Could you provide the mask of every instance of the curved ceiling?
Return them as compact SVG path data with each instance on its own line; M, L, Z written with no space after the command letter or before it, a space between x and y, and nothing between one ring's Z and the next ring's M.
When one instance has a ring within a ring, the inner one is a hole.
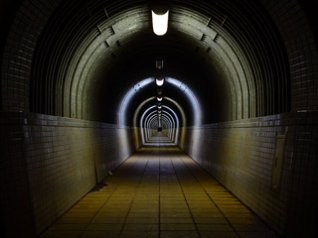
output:
M42 29L33 57L30 91L30 109L34 112L116 123L122 100L129 90L135 94L126 112L125 125L132 125L135 111L143 102L157 94L155 84L150 84L139 91L138 85L145 79L155 77L155 60L161 57L165 61L164 77L178 79L188 87L177 89L171 84L167 84L164 89L164 97L170 98L179 104L188 116L188 127L195 124L194 104L189 103L186 91L190 89L194 93L201 108L200 123L206 123L238 119L273 114L290 110L290 84L288 62L283 42L277 29L265 9L259 1L248 1L244 4L239 0L183 1L174 0L165 1L170 11L168 32L165 36L159 37L153 34L151 24L150 1L139 0L105 1L100 0L80 1L72 0L58 3Z

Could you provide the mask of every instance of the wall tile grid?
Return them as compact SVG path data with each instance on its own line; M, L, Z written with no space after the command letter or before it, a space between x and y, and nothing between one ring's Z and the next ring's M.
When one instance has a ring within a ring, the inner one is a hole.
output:
M31 126L25 126L24 130L27 135L27 149L26 153L32 200L37 226L37 230L42 230L47 224L47 219L54 220L94 186L95 182L94 167L94 163L90 156L90 139L85 128L77 128L66 125L54 126L41 125L47 122L45 118L44 121ZM42 216L52 216L44 219ZM29 123L34 124L31 120Z
M107 175L108 171L112 169L127 158L132 152L132 146L123 151L118 149L119 134L123 132L129 135L131 132L129 128L118 128L112 125L46 115L35 114L11 113L19 118L18 121L12 121L12 127L4 129L5 133L14 133L15 126L21 142L17 144L7 140L9 147L19 147L8 151L5 162L1 162L1 167L6 171L13 171L18 176L26 176L21 181L28 181L24 184L29 191L25 191L21 192L31 204L37 233L42 231L75 203ZM8 170L8 164L4 165L2 163L12 163L12 156L19 156L19 160L24 166L21 172L18 164L12 165L12 170ZM17 177L9 174L3 174L7 180ZM14 197L21 193L12 194ZM7 194L5 187L3 194ZM6 197L4 201L10 200ZM9 115L8 120L12 120ZM7 186L11 186L8 181ZM16 183L12 185L16 188ZM5 134L2 138L6 138ZM129 144L133 144L131 140Z
M292 111L307 110L318 111L318 88L316 80L318 76L318 61L317 48L312 30L309 28L308 20L305 16L302 8L296 0L282 0L278 1L274 0L262 0L263 5L267 8L281 34L283 40L286 46L286 52L289 58L291 85L291 107Z
M293 234L297 231L302 231L311 218L307 218L311 208L316 207L313 198L313 188L317 187L317 179L314 175L314 171L317 167L317 113L289 113L284 114L203 126L202 128L188 128L188 135L195 132L199 135L201 147L197 149L191 148L192 143L191 138L187 141L185 148L191 157L196 159L201 165L250 208L281 234L293 235L287 237L297 237ZM284 155L279 188L274 187L272 183L277 138L282 136L285 138L283 151ZM298 224L301 220L298 213L302 214L303 228ZM305 212L302 208L304 203L308 204L308 208ZM312 213L312 217L318 216ZM295 223L292 227L289 223Z
M49 16L57 5L59 1L53 1L27 0L22 2L21 6L12 24L10 33L8 34L1 67L2 73L1 77L2 83L3 111L28 111L29 107L29 90L30 86L29 83L33 53L39 36Z

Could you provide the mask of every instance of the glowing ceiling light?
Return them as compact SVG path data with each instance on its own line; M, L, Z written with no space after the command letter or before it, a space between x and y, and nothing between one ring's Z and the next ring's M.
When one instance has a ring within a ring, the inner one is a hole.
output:
M164 78L160 79L156 79L156 85L160 87L161 86L164 84Z
M163 98L161 97L157 97L157 101L161 102Z
M161 36L165 34L166 34L168 27L168 22L169 10L168 10L163 14L156 14L153 10L152 13L152 18L153 30L156 35Z
M163 106L158 106L158 109L161 109L162 107Z

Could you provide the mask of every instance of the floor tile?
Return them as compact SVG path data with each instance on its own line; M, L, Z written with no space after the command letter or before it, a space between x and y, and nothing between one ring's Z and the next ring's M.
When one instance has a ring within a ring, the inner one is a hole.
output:
M160 155L159 152L149 151L133 156L124 163L110 176L106 178L107 186L89 193L71 209L67 212L40 237L43 238L72 238L76 237L87 238L103 237L130 238L199 238L276 238L275 234L257 217L237 199L188 157L183 154L170 154Z

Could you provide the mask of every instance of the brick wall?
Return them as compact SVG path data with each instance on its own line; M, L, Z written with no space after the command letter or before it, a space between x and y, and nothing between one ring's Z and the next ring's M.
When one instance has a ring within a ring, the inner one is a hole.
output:
M2 113L1 118L1 152L5 155L1 160L1 177L4 182L1 186L1 206L10 208L4 214L6 220L12 216L11 225L17 224L17 217L34 224L27 224L28 228L35 228L36 233L41 232L82 197L107 175L108 171L113 169L130 156L133 151L132 130L128 128L119 128L113 125L67 118L38 114L10 113ZM24 210L19 210L20 205Z
M26 0L21 2L19 9L13 21L4 23L11 26L6 40L4 49L1 70L1 84L2 104L0 107L4 111L29 111L29 94L32 59L36 44L42 30L46 23L48 18L53 12L60 0Z
M1 79L2 105L0 105L4 111L29 111L30 81L30 76L34 53L34 51L40 35L48 19L62 0L53 0L49 1L45 0L24 0L13 22L5 44L3 58L1 64ZM285 44L290 67L291 93L287 88L285 93L291 94L292 111L303 110L318 110L318 84L316 79L318 74L318 62L317 49L312 32L301 7L296 0L260 0L272 18L278 29Z
M289 60L290 76L292 84L291 93L291 101L292 111L305 110L309 110L318 111L318 84L316 79L318 75L318 62L317 47L313 33L307 18L297 0L261 0L261 1L268 11L280 32L283 41L285 45ZM306 3L310 9L313 4ZM316 24L316 22L311 22L311 24Z
M318 168L317 158L318 117L317 113L290 113L209 125L198 128L188 128L189 138L183 147L187 152L193 158L215 177L243 202L281 234L291 237L312 237L316 229L314 225L317 218L317 196L314 191L318 184L317 179L314 175L314 171ZM279 153L280 149L282 154L282 166L277 168Z

